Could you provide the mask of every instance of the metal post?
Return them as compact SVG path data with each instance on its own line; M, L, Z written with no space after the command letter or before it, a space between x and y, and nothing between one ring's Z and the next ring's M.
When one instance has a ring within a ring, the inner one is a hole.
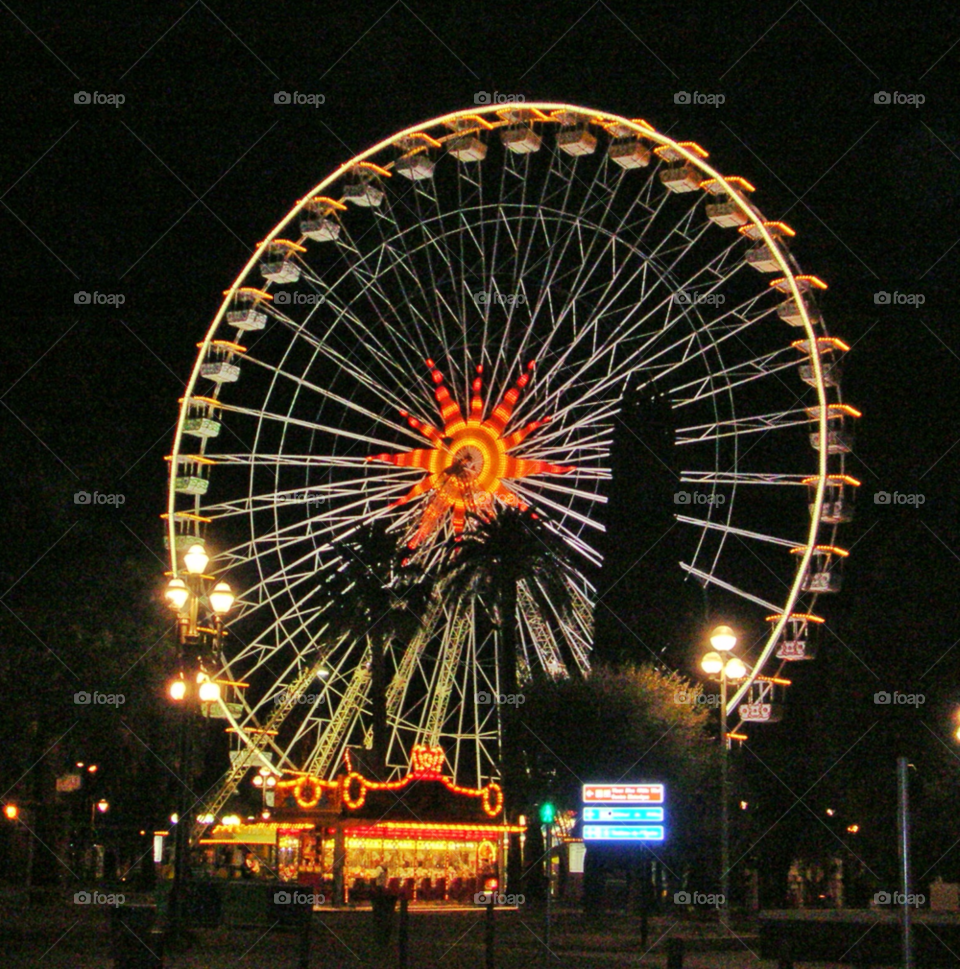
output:
M485 969L495 969L495 922L494 911L498 887L489 892L489 897L487 902L485 932Z
M181 789L178 807L178 817L174 840L174 875L169 898L169 910L168 921L174 932L179 931L182 927L184 904L184 886L187 876L190 828L189 817L191 805L187 783L189 750L188 717L189 713L186 705L190 699L184 698L184 708L180 710L179 737L180 779Z
M301 924L301 930L299 940L299 950L298 969L309 969L310 961L311 935L313 912L312 904L304 905L304 911Z
M409 925L409 921L408 900L406 896L401 896L400 901L400 909L398 939L398 965L399 969L408 969Z
M721 683L720 726L721 757L721 894L723 899L721 909L729 909L729 788L728 763L729 739L727 733L727 685L725 669L721 669Z
M909 796L908 785L908 761L906 757L898 757L897 762L898 792L898 850L901 872L901 889L902 893L901 916L903 963L904 969L913 969L914 961L911 918L912 889L911 884Z
M546 866L546 894L544 940L544 966L549 965L550 958L552 886L552 875L553 871L552 858L552 824L548 823L545 826Z

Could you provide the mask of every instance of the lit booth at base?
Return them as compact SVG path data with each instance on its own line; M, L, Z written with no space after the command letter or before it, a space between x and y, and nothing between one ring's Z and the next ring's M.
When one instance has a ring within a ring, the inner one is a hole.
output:
M348 756L345 772L330 781L307 774L285 774L276 782L275 809L268 822L213 826L200 843L209 850L232 845L257 854L260 878L269 874L279 880L309 886L333 904L368 902L379 888L416 902L471 903L486 881L505 872L508 836L523 829L505 823L502 790L495 781L479 789L461 787L443 773L445 759L442 749L420 746L413 749L409 773L396 781L378 782L353 769Z

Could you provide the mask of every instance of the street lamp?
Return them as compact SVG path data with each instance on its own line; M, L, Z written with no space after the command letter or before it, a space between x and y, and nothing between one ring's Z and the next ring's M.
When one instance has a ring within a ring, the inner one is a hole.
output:
M190 829L189 819L194 814L188 780L190 753L189 720L193 710L202 710L221 700L221 687L204 669L205 663L219 657L224 631L224 620L235 600L229 584L205 573L211 559L203 545L198 542L189 547L183 556L184 569L170 578L165 591L165 598L177 617L179 656L179 671L168 687L168 694L180 709L179 740L181 787L174 841L174 874L169 907L171 928L178 932L182 921L184 881L187 875ZM211 615L212 629L200 626L201 606ZM194 658L191 663L187 658L188 649Z
M721 891L724 908L729 904L729 798L728 752L731 747L727 729L727 682L741 680L747 673L746 667L740 659L729 655L737 643L737 638L730 626L719 626L711 632L710 640L713 650L705 654L701 661L701 668L711 677L719 676L721 694L719 711L721 751Z

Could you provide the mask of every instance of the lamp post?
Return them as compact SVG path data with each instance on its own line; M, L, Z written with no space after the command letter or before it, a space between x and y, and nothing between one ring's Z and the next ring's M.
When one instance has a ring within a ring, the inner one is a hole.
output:
M222 643L224 618L233 604L234 598L229 585L205 573L210 558L200 543L191 546L183 556L185 569L170 579L164 596L176 615L178 635L178 673L168 686L169 695L179 708L178 738L181 788L174 841L174 876L170 894L168 919L173 932L179 931L182 922L184 882L188 876L190 824L194 803L188 782L190 751L189 721L193 713L220 699L220 686L205 669L208 660L216 661ZM200 627L201 607L207 608L212 618L212 628Z
M727 682L740 680L747 673L743 662L735 656L726 657L735 647L738 638L729 626L718 626L711 634L710 640L713 650L705 654L701 661L701 668L712 677L719 675L721 694L719 713L720 726L721 776L721 884L722 907L727 907L729 900L729 788L728 755L730 744L727 728Z

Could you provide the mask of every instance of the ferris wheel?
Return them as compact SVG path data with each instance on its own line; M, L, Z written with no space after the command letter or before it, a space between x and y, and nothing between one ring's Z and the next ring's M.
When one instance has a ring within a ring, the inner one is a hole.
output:
M839 374L845 343L827 334L817 300L824 282L801 272L790 251L792 228L762 216L746 178L721 174L696 143L674 141L644 121L566 104L531 104L470 108L404 130L340 166L297 202L255 251L229 289L202 342L182 400L170 464L166 528L174 576L187 547L205 543L214 571L240 588L217 675L231 686L218 703L238 748L210 811L216 812L251 768L330 779L350 753L371 745L371 638L339 621L344 602L327 580L352 569L366 541L390 542L398 555L382 585L399 590L406 570L437 578L450 549L510 507L530 513L569 559L562 607L534 573L517 583L516 620L520 673L559 676L589 667L594 589L587 576L600 563L605 504L611 488L610 453L624 400L640 396L664 401L673 415L679 468L674 518L688 536L682 568L690 580L736 596L770 623L769 636L729 707L770 694L780 665L811 657L816 597L839 589L838 527L849 520L857 482L844 469L856 413L840 396ZM399 776L414 747L441 748L453 779L479 788L498 775L503 656L499 629L481 596L455 595L438 582L418 609L414 631L386 638L387 768Z

